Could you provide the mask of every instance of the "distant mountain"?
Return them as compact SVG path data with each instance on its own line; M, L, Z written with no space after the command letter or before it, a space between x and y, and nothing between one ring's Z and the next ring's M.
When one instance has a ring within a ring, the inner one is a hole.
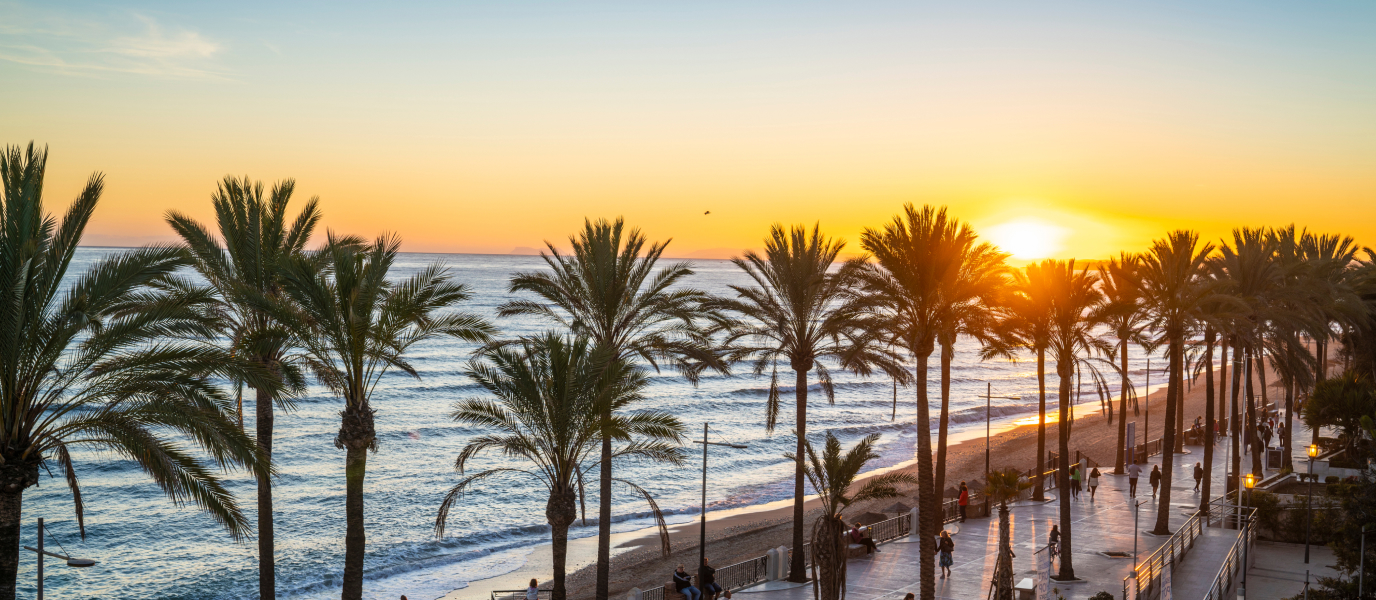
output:
M539 255L541 251L539 249L531 247L520 246L513 249L509 254L514 255Z

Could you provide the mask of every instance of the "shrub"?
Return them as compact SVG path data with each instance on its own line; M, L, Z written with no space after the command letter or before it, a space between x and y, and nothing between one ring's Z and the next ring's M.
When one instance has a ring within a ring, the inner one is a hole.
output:
M1087 600L1117 600L1113 594L1107 591L1102 591L1092 596Z
M1340 478L1335 475L1326 476L1324 480L1326 484L1334 484L1339 482Z

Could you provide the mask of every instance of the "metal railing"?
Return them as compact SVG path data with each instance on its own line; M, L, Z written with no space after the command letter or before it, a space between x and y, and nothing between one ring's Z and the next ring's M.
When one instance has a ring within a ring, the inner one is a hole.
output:
M526 596L527 590L495 590L490 593L491 600L525 600ZM544 589L539 589L538 594L539 600L549 600L552 595L552 590Z
M666 592L666 588L663 586L649 589L643 591L641 597L642 600L665 600ZM680 596L682 595L675 592L676 595Z
M1168 569L1173 571L1179 560L1193 547L1195 542L1203 533L1207 518L1203 512L1196 511L1165 543L1154 551L1144 560L1139 562L1136 571L1123 579L1122 587L1124 600L1151 600L1159 597L1160 593L1161 574ZM1129 582L1135 578L1137 592L1135 598L1129 598Z
M1238 575L1248 567L1243 563L1246 554L1245 548L1252 546L1256 536L1255 519L1251 518L1255 513L1255 508L1244 508L1241 520L1242 528L1237 540L1229 551L1204 600L1221 600L1234 597L1235 585L1239 579ZM1231 510L1223 510L1227 517L1236 520L1236 513Z
M717 585L721 586L723 590L733 590L766 580L768 576L768 561L767 556L759 556L745 561L719 568L716 570L714 578ZM701 589L701 584L694 575L694 584Z

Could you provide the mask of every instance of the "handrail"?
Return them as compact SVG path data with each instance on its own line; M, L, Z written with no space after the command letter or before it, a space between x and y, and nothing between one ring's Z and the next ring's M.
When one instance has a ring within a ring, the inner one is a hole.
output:
M1123 579L1122 586L1124 600L1148 600L1159 597L1161 574L1168 568L1173 571L1178 562L1194 545L1195 540L1202 536L1206 518L1205 512L1196 511L1168 540L1154 551L1144 560L1139 562L1136 571ZM1136 598L1129 598L1129 581L1136 579Z
M492 590L490 596L491 600L525 600L526 596L527 590ZM537 595L540 600L549 600L552 595L552 590L546 589L539 589Z
M1242 531L1228 553L1204 600L1223 600L1232 596L1239 570L1246 570L1246 565L1242 562L1246 553L1245 548L1251 546L1255 542L1256 533L1253 516L1256 508L1243 508L1248 513L1242 520Z

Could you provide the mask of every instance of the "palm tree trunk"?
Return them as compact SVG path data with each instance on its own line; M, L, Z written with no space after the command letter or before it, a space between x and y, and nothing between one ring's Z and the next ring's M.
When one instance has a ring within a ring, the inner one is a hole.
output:
M259 564L259 596L261 600L271 600L275 598L274 524L271 479L266 473L257 476L257 501ZM270 461L272 453L274 408L272 396L265 390L256 390L255 411L256 443L265 460Z
M1293 471L1292 456L1291 425L1293 422L1293 408L1295 393L1295 387L1292 381L1287 381L1285 388L1285 412L1286 418L1281 429L1280 441L1283 447L1282 458L1282 469L1288 469Z
M609 436L604 434L602 440L600 470L598 540L595 598L599 600L608 600L609 592L610 538L612 503L612 442ZM603 418L604 425L610 422L610 415L604 411Z
M1230 427L1231 463L1229 483L1225 486L1225 490L1234 487L1241 468L1241 446L1242 428L1239 396L1242 373L1243 355L1243 349L1240 339L1234 338L1233 347L1233 373L1231 385Z
M1014 590L1011 548L1011 527L1008 508L1005 501L999 505L999 552L994 575L994 583L996 590L993 600L1014 600Z
M346 516L345 555L341 600L362 600L362 583L366 543L364 513L364 484L367 455L375 440L374 412L364 403L348 403L341 413L341 425L335 444L346 449L346 487L345 508Z
M1260 477L1262 469L1260 453L1257 447L1257 441L1260 437L1257 435L1256 424L1257 410L1254 395L1252 371L1253 363L1252 359L1254 351L1249 344L1246 350L1247 359L1246 394L1246 412L1245 439L1252 456L1252 472Z
M576 517L576 493L571 489L559 489L551 491L546 510L546 517L551 527L552 539L553 574L553 587L551 600L565 600L567 594L566 587L566 572L568 537L568 530Z
M1220 371L1218 395L1218 406L1216 414L1221 419L1227 416L1228 380L1229 367L1228 362L1229 347L1227 334L1219 335L1219 346L1220 352L1219 369Z
M815 525L812 545L815 555L814 562L818 567L819 600L839 600L844 585L842 572L846 558L846 545L843 541L844 529L839 518L824 514Z
M16 596L17 575L21 540L22 487L15 485L8 481L0 482L4 489L0 493L0 600L14 600ZM13 492L9 489L19 487L19 492Z
M1126 340L1122 340L1120 352L1121 369L1120 400L1120 417L1114 474L1121 475L1125 473L1126 447L1127 405L1128 391L1130 384L1127 367L1128 359L1128 346Z
M1170 500L1173 468L1175 454L1169 450L1174 444L1176 435L1175 428L1170 425L1174 422L1175 413L1178 409L1180 389L1179 384L1183 369L1183 334L1178 331L1171 331L1169 339L1169 370L1167 390L1166 415L1164 420L1161 465L1161 486L1157 520L1152 533L1156 535L1169 535Z
M1261 402L1260 406L1262 411L1268 411L1270 405L1268 395L1265 367L1264 352L1259 352L1256 358L1256 367L1258 375L1258 379L1260 390L1260 396Z
M933 489L933 468L927 386L928 363L931 351L929 346L926 352L916 352L915 382L917 407L917 454L919 521L918 531L924 536L919 544L920 576L920 600L935 600L935 548L933 540L940 525L941 504Z
M1176 417L1174 421L1175 433L1175 443L1173 447L1173 452L1177 454L1183 454L1184 450L1183 446L1184 436L1184 420L1185 416L1184 405L1186 382L1189 379L1184 372L1182 363L1182 369L1179 380L1175 383L1178 388L1176 395ZM1172 422L1168 420L1167 425L1169 426Z
M1205 335L1205 367L1206 379L1205 394L1206 398L1205 409L1205 429L1203 433L1204 455L1203 462L1204 474L1200 504L1200 510L1207 512L1211 490L1211 481L1214 452L1215 428L1213 350L1216 336L1212 328L1207 328Z
M1071 505L1070 480L1069 476L1071 464L1068 448L1070 434L1071 388L1071 357L1059 357L1057 368L1060 382L1059 391L1058 446L1059 457L1057 470L1061 536L1060 563L1058 579L1064 581L1075 580L1072 555Z
M953 343L947 342L941 344L941 403L939 417L938 442L934 475L934 489L943 503L945 496L945 472L947 449L947 431L949 419L949 405L951 377L950 373L953 354Z
M797 440L794 493L792 551L790 557L790 570L789 581L800 583L808 581L803 551L804 543L804 500L805 492L804 485L805 477L804 470L806 430L807 386L807 371L795 369L795 395Z
M1035 476L1036 484L1034 499L1038 501L1045 501L1043 475L1046 469L1046 433L1045 428L1046 406L1045 379L1045 348L1037 348L1037 372L1039 391L1039 413L1036 468Z

